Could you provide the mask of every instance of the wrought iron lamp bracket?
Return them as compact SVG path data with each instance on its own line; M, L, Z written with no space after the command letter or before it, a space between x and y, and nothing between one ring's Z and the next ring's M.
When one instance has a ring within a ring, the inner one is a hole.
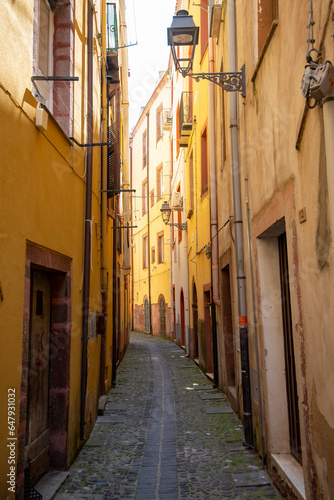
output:
M201 79L205 79L210 81L218 85L226 91L229 92L234 92L238 91L241 92L242 97L246 97L245 72L245 65L243 65L240 72L202 73L187 73L187 76L191 77L197 82Z
M178 229L182 231L185 230L186 232L187 228L187 224L186 222L184 223L168 223L169 226L174 226L178 228Z

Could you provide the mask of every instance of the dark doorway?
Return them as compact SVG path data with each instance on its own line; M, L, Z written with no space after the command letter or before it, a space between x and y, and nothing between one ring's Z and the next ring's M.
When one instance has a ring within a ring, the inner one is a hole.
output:
M302 457L300 433L300 424L298 404L298 396L296 376L294 348L291 310L290 291L287 247L286 232L278 237L281 295L284 342L286 381L288 404L288 411L291 453L299 463L302 463Z
M180 304L181 324L181 344L184 348L185 346L185 310L184 297L183 290L181 290L180 299Z
M173 340L176 340L176 319L175 296L175 286L173 286L173 305L172 303L173 311Z
M193 357L194 359L198 359L199 355L198 348L198 333L197 329L198 315L198 306L197 291L195 283L193 283L193 300L192 304L193 322Z
M210 291L204 291L204 309L205 329L205 333L206 355L206 369L207 373L213 373L213 352L212 337L211 326L210 303Z
M233 331L232 314L231 293L229 264L222 269L222 302L223 324L224 345L225 355L225 362L227 381L229 387L235 387L235 355Z

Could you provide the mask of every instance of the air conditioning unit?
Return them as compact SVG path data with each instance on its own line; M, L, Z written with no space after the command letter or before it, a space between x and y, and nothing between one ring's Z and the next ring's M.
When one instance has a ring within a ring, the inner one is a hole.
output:
M181 211L183 207L183 201L180 192L174 192L173 197L173 204L172 209L175 211Z
M172 125L172 111L170 110L164 110L163 115L163 128L164 130L168 130L171 129Z

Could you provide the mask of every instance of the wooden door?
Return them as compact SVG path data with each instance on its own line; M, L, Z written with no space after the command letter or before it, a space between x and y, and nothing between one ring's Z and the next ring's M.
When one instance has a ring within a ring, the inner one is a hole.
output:
M50 346L50 278L48 274L44 272L33 270L32 277L29 348L29 367L28 390L28 407L26 453L27 460L30 470L31 483L34 484L49 470L49 378L50 364L49 360Z

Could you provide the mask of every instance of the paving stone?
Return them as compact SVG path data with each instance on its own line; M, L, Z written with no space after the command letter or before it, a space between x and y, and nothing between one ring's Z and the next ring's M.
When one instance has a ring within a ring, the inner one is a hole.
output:
M218 407L214 406L204 407L206 413L209 414L213 414L217 415L218 414L223 414L234 413L231 407L226 407L220 406Z
M100 436L94 437L90 437L85 445L85 447L96 447L103 446L105 442L106 438L104 436L98 437Z
M201 401L202 400L226 400L225 396L221 395L223 394L216 393L214 394L200 394Z
M104 416L99 416L96 421L97 424L101 424L108 423L114 424L123 423L125 419L125 417L124 416L116 415L102 415Z
M110 411L126 411L128 407L128 404L117 404L110 402L106 404L105 410Z
M262 471L256 471L258 472L253 472L236 474L232 474L232 478L234 482L235 486L240 487L263 486L271 483L266 473Z
M227 443L226 446L227 450L231 452L238 452L242 451L243 452L247 451L247 449L245 446L241 445L238 443Z

